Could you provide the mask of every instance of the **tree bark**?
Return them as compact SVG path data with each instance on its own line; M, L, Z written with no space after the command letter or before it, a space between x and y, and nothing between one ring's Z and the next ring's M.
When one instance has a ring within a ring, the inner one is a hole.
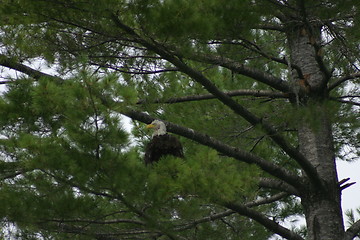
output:
M342 239L344 232L341 207L341 191L338 185L334 148L333 144L331 123L327 114L325 105L323 103L327 93L326 85L327 79L327 75L322 66L318 54L318 48L321 38L320 28L306 23L302 26L298 26L289 28L288 35L289 44L291 59L292 63L300 67L303 73L303 79L296 75L294 70L292 78L294 88L293 90L297 98L295 106L298 110L306 112L306 114L299 114L298 121L298 138L300 151L315 168L318 175L321 180L321 184L309 184L305 186L305 190L302 195L302 202L305 212L309 240L327 240Z

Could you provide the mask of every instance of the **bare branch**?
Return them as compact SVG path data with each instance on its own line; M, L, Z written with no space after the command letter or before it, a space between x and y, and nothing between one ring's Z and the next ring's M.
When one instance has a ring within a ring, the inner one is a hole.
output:
M350 182L352 183L348 183L341 186L340 189L342 191L351 186L357 183L355 182Z
M357 183L355 182L346 183L346 182L350 180L350 178L345 178L338 182L338 185L341 191L342 191L347 188L355 184ZM345 182L346 184L344 184Z

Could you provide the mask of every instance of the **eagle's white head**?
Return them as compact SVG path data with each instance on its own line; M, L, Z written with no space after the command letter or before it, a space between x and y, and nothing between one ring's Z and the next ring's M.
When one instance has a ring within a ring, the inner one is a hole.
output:
M154 120L152 123L147 125L146 128L153 128L154 130L153 137L156 136L162 135L166 134L166 127L164 122L158 120Z

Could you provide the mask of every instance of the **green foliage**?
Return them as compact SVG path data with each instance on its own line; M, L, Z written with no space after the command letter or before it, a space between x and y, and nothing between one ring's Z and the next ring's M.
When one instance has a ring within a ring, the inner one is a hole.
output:
M347 225L351 226L357 221L358 221L359 218L358 217L360 214L360 209L356 209L355 213L353 209L348 209L350 210L346 210L345 213L345 214L347 218L347 222L346 220ZM357 234L357 237L360 237L360 234Z
M129 202L135 208L148 208L146 213L155 218L167 219L176 216L184 221L190 218L200 218L213 208L194 210L204 202L221 203L227 201L234 201L239 198L252 198L248 194L253 191L257 183L258 171L256 167L241 164L220 156L213 150L187 143L187 158L183 160L170 157L163 159L149 168L145 167L135 148L129 146L127 135L121 128L121 118L103 105L103 100L98 97L100 92L110 96L117 94L120 107L135 103L136 93L130 86L118 84L116 75L111 74L104 77L90 75L83 71L78 75L59 84L49 79L41 79L37 82L25 79L11 86L1 99L1 117L2 132L1 153L9 159L2 161L1 174L6 178L6 173L20 175L13 180L5 180L1 189L1 217L17 224L19 231L38 231L35 229L49 228L60 219L94 219L116 211L120 208L128 207ZM203 225L203 230L198 232L199 236L210 233L214 236L220 236L222 230ZM149 227L155 224L152 220L145 220ZM110 198L115 202L109 204L105 197ZM132 214L124 213L124 217L132 218Z
M152 167L152 171L150 175L149 185L154 187L157 191L150 191L160 195L158 199L166 199L165 194L170 197L177 193L185 196L190 195L197 196L215 202L222 202L233 201L242 196L246 195L253 190L257 183L257 178L258 172L256 168L233 162L226 158L218 156L216 152L212 150L197 148L197 152L193 154L188 151L186 153L192 157L185 160L177 159L169 157ZM153 200L153 197L148 198Z
M135 1L113 0L90 1L34 0L2 0L0 6L0 40L1 46L0 65L29 74L22 64L29 66L40 59L63 80L38 76L34 70L28 77L18 76L7 84L7 89L0 97L0 216L5 228L12 224L14 238L29 239L101 239L106 238L177 239L267 239L273 234L255 221L233 213L219 218L217 214L229 211L223 207L224 202L246 204L273 196L279 189L259 188L259 178L271 176L259 167L222 155L214 150L184 138L179 138L184 146L185 160L169 156L150 166L143 165L143 151L151 133L144 130L144 124L134 121L131 134L126 131L121 114L130 109L148 113L153 117L172 122L210 136L227 145L298 175L301 171L298 164L275 143L272 135L259 124L251 124L216 98L177 103L178 98L210 94L198 80L190 77L189 68L205 77L221 91L248 90L247 96L231 97L263 122L269 123L288 144L296 148L298 144L297 134L302 124L309 126L315 134L321 131L325 118L333 123L336 157L352 160L358 158L359 140L359 125L357 108L350 105L345 106L333 100L347 94L358 96L357 82L332 91L327 101L310 95L306 104L297 105L289 101L290 93L284 90L281 99L270 96L281 91L260 79L275 77L275 84L292 82L286 62L290 56L288 36L292 34L289 29L303 20L296 1L212 0L139 0ZM326 39L318 45L324 46L324 68L334 69L327 85L334 84L341 76L352 74L357 68L359 56L353 51L359 44L359 14L352 14L360 5L351 1L333 1L303 1L312 22L327 24L321 28ZM258 212L279 222L304 213L298 198L290 196L270 204L254 207ZM268 91L269 97L253 97L255 91ZM350 154L344 153L344 146L350 147ZM299 229L300 235L306 235L306 229ZM355 222L355 217L349 213L351 223Z

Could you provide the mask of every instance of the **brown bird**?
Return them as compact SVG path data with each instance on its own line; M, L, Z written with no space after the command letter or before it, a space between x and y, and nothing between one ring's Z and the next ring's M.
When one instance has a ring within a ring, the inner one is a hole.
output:
M155 162L159 161L161 157L166 155L170 155L184 159L183 148L179 140L175 136L171 135L166 132L166 127L163 121L155 120L152 123L146 126L148 128L153 128L154 132L151 140L146 147L144 160L146 165Z

